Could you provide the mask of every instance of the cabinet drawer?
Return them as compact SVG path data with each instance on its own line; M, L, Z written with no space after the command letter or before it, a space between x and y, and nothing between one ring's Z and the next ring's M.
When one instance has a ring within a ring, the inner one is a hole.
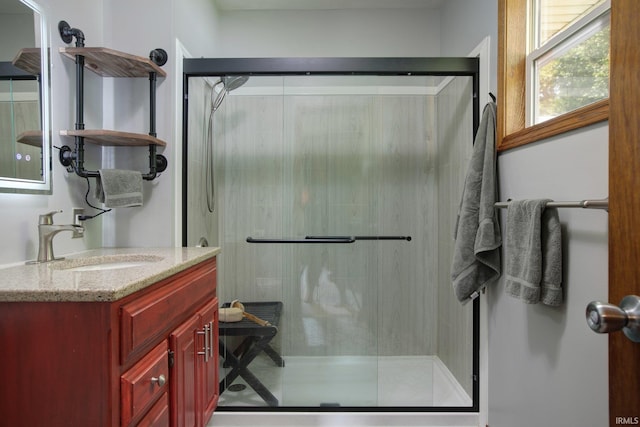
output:
M123 426L128 426L132 420L143 414L154 401L162 394L168 390L169 374L168 351L168 343L166 339L159 345L154 348L130 369L121 376L121 420Z
M206 300L214 296L216 292L216 266L215 257L163 281L164 285L122 306L121 313L121 350L120 354L121 362L124 365L140 356L161 339L166 336L168 332L191 315L194 310Z
M141 420L136 427L169 427L170 422L169 413L168 396L165 392L158 401L151 409Z

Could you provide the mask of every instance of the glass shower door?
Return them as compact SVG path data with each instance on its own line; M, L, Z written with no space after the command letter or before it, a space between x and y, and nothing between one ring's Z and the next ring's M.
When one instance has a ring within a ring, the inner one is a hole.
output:
M308 87L319 85L312 78L252 77L245 86L228 94L215 118L217 213L222 252L219 258L220 301L281 301L283 306L277 334L269 344L284 358L285 367L276 366L264 353L252 361L248 368L275 397L280 407L372 407L377 405L378 351L378 242L374 240L354 240L354 236L378 236L379 183L372 155L376 104L372 97L354 97L325 93L308 95ZM221 396L221 406L263 406L267 404L238 378ZM233 338L224 344L234 346Z
M320 93L309 95L307 87L322 87L327 78L300 78L286 77L283 113L286 205L283 220L284 235L335 243L300 244L288 246L283 262L295 283L284 290L284 299L289 302L287 322L282 331L283 352L287 355L287 366L283 373L283 402L285 406L364 407L377 405L378 351L377 317L378 297L377 270L378 254L376 241L354 240L359 236L377 235L377 213L378 182L372 162L372 125L375 113L373 98ZM349 243L338 243L345 238Z
M446 82L425 76L253 76L241 87L229 92L213 117L212 135L215 209L209 213L201 190L190 192L189 240L194 245L205 232L211 245L223 248L218 258L218 294L221 302L282 302L282 312L270 347L285 360L283 367L262 351L245 368L251 373L226 382L220 400L220 408L279 406L283 408L395 408L470 407L473 382L473 325L471 305L463 307L452 298L449 276L451 235L472 134L471 80L465 77ZM208 126L199 117L208 117L209 99L215 98L216 85L190 78L190 136L207 134ZM202 190L204 147L193 143L189 171L200 170L188 179ZM223 345L241 354L240 337L221 335ZM252 375L274 398L265 400L247 380ZM225 359L221 363L221 381L234 367Z

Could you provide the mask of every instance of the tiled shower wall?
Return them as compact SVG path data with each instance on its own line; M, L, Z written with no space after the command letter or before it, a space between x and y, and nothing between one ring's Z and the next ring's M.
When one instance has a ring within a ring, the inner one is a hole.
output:
M282 300L286 306L280 333L282 352L294 355L431 355L436 353L437 309L437 287L424 281L437 276L437 217L434 126L435 109L433 96L340 96L229 96L221 115L219 149L218 180L223 229L220 277L222 299L261 300ZM303 237L307 235L410 235L411 241L368 242L362 241L348 245L251 245L244 241L248 237Z
M218 210L214 208L212 214L208 209L206 199L205 172L206 162L206 152L205 148L208 140L207 134L209 125L211 82L203 78L189 78L188 130L187 151L188 173L187 182L190 189L186 192L187 200L188 223L187 232L187 246L195 246L199 244L201 238L205 238L210 246L215 246L218 241Z
M437 147L438 159L437 163L438 189L439 247L438 290L438 355L470 396L472 392L472 369L473 339L472 304L460 305L452 291L450 275L454 244L453 233L466 173L473 146L473 111L471 102L472 82L470 78L456 77L437 94Z

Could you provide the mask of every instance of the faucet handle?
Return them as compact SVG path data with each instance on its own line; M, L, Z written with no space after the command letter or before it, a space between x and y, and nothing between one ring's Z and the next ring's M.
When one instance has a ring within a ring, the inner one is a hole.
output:
M53 223L53 216L54 214L62 212L62 210L58 210L56 211L52 211L45 214L43 214L39 215L39 220L38 224L41 225L52 225Z

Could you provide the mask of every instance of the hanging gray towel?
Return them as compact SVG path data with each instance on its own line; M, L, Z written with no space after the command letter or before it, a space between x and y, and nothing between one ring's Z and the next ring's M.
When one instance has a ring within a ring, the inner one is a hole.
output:
M96 197L99 200L108 208L127 207L142 206L143 202L142 183L142 174L138 171L134 171L110 169L101 169L97 178Z
M562 281L562 244L561 227L557 209L544 209L542 217L541 231L542 253L542 272L541 293L540 302L546 305L553 306L560 306L563 302L563 293L561 285Z
M496 103L490 102L485 106L479 127L475 138L473 152L468 167L454 233L455 240L451 274L454 291L458 300L464 304L478 296L480 290L500 276L500 248L502 243L497 213L494 205L497 197L495 134L496 118Z
M505 292L509 295L530 304L540 303L555 306L562 304L562 291L561 287L562 273L562 260L561 229L557 209L545 209L548 199L515 201L510 202L507 211L507 222L505 228L505 269L506 283Z

